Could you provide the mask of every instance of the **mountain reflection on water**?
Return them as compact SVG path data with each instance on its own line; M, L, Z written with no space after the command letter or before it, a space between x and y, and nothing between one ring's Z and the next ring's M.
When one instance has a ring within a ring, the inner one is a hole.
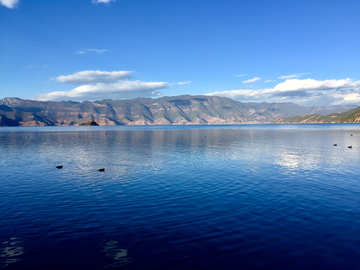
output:
M111 268L134 269L217 269L221 267L229 269L355 269L360 266L360 165L360 124L348 125L246 125L242 126L90 127L0 128L0 165L2 169L0 207L1 218L0 225L0 266L12 269L94 269ZM12 238L21 239L21 244L10 246ZM14 254L15 261L9 262L9 254ZM99 168L105 168L105 172L98 172ZM59 165L63 165L63 169L55 169Z

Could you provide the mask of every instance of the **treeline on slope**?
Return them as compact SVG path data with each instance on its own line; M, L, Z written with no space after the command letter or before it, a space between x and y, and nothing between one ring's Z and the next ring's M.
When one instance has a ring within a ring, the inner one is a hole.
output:
M81 102L67 101L55 102L51 101L45 102L33 100L25 100L17 98L5 98L0 101L0 126L47 126L78 125L93 120L100 125L161 125L184 124L236 124L269 123L280 117L286 118L298 115L315 113L322 114L333 112L341 113L354 107L343 106L329 107L306 107L291 103L242 103L225 97L207 96L183 96L155 98L140 98L124 100L104 100L91 102L87 101Z
M283 124L296 123L360 123L360 106L345 112L341 113L332 113L328 115L323 116L318 114L309 115L297 116L288 118L284 118L282 117L277 119L272 122L275 123L279 123Z

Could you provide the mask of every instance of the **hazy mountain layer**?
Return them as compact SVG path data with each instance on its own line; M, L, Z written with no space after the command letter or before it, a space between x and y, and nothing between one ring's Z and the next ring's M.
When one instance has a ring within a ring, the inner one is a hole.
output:
M207 96L187 96L165 97L156 99L146 98L139 98L127 100L104 100L91 102L87 101L81 102L66 101L56 102L45 102L15 98L5 98L0 101L0 126L42 126L65 125L77 125L94 119L100 125L161 125L184 124L238 124L261 123L269 123L280 117L286 118L294 116L314 113L325 114L332 112L342 113L352 108L348 106L326 107L305 107L292 103L242 103L225 97Z

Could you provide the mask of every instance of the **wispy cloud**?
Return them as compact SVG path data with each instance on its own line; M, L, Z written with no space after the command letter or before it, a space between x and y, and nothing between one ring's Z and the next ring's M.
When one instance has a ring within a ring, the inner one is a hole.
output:
M0 0L0 4L10 9L12 9L16 7L19 2L18 0Z
M158 90L170 87L170 84L163 82L152 82L130 81L126 79L131 77L131 71L115 71L111 72L103 71L82 71L70 75L57 77L56 80L59 82L75 84L84 84L68 91L59 91L41 94L37 96L37 100L47 101L48 100L77 100L81 101L84 100L107 99L119 99L157 96L161 94Z
M177 85L186 85L191 83L193 81L185 81L181 82L178 82Z
M276 80L265 80L264 83L274 82Z
M91 2L94 4L105 3L106 4L111 2L115 2L115 0L92 0Z
M284 82L278 84L273 88L269 88L257 90L249 89L242 89L210 93L207 95L212 95L223 96L243 101L257 101L280 102L293 102L308 105L321 105L360 104L360 81L353 81L349 79L335 80L328 80L320 81L312 79L289 79Z
M32 69L36 66L34 65L28 65L27 67L28 69Z
M243 81L243 83L248 84L246 83L251 83L261 80L261 78L259 77L255 77L255 78Z
M60 76L56 78L56 81L68 84L68 83L76 85L85 84L109 83L115 82L121 80L126 79L131 77L132 71L115 71L111 72L103 71L96 70L98 71L87 70L89 71L83 71L75 73L70 75Z
M338 89L345 88L360 87L360 81L353 82L350 78L339 80L329 80L319 81L312 79L302 79L304 80L296 79L290 79L277 85L276 85L274 89L282 92L295 91L314 91L325 90Z
M235 77L242 77L247 75L245 74L237 74L239 75L235 75Z
M286 79L284 80L291 79L295 79L299 78L304 75L307 74L309 74L305 72L305 73L294 74L290 75L279 76L278 79Z
M108 51L107 49L103 49L99 50L100 49L84 49L86 50L81 50L74 52L77 54L84 54L88 52L95 52L99 54L103 53L104 52Z

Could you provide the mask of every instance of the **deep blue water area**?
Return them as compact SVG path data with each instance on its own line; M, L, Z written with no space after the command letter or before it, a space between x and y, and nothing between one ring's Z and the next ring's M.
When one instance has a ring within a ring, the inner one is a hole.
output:
M81 127L1 127L0 133L0 268L11 269L253 269L360 269L360 124L308 125L237 125L215 126L117 126ZM99 168L105 168L105 172L99 172Z

